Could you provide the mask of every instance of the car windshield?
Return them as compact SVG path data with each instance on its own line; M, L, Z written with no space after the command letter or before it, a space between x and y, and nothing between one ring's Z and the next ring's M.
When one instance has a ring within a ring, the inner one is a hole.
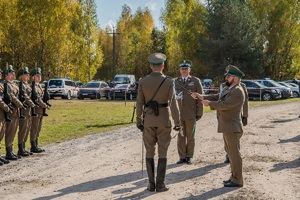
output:
M95 82L91 83L87 83L85 86L85 87L92 88L99 88L100 83L96 82L98 83L93 83Z
M130 82L129 78L125 77L115 77L114 82L119 83L129 83Z
M49 82L49 86L62 86L62 80L50 80Z
M278 84L285 86L286 87L290 87L290 85L286 83L282 82L281 82Z
M259 87L263 88L267 87L266 86L257 81L253 82L256 83Z
M270 80L270 84L271 82L274 86L278 87L282 87L283 86L273 80Z

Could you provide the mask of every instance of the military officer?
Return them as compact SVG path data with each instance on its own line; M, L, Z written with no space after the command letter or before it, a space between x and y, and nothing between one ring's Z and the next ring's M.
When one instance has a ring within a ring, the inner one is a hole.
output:
M45 150L38 147L38 138L41 130L43 117L43 108L45 108L49 109L49 106L45 103L44 103L42 99L44 91L43 90L40 84L39 84L42 78L41 75L41 70L42 69L38 68L34 70L33 70L31 74L34 84L32 84L34 88L30 88L33 90L31 91L35 91L37 95L37 104L40 106L36 108L35 111L37 115L36 117L32 117L32 121L30 134L31 152L36 153L40 153L45 151Z
M245 101L243 105L242 114L242 122L243 126L246 126L248 122L248 109L249 105L248 100L248 94L246 86L244 83L240 82L241 87L242 86L245 96ZM228 87L225 82L220 85L220 95L225 91L229 88ZM229 158L227 154L227 148L225 140L225 138L223 138L224 140L224 147L226 154L226 155L224 163L230 163ZM225 68L225 70L226 72L234 66L230 65Z
M167 160L167 152L171 139L171 134L172 126L170 118L170 112L171 112L175 127L173 128L177 131L181 129L179 112L175 96L174 81L163 74L164 64L166 57L163 53L155 53L148 56L148 59L152 73L139 81L136 113L137 111L136 122L138 128L143 131L143 139L146 151L146 164L149 181L149 184L147 188L150 191L163 192L169 190L164 183L165 179ZM154 159L156 143L158 147L158 159L156 183L154 179Z
M182 64L180 64L180 71L181 77L175 78L175 86L179 108L180 112L181 124L183 128L183 134L179 134L177 138L177 145L179 157L180 158L177 164L187 163L188 164L192 164L192 159L194 155L195 141L195 136L196 122L202 117L203 113L203 105L198 101L191 97L190 92L195 92L203 94L203 89L200 80L196 77L190 76L191 68L191 62L184 60Z
M229 180L223 181L225 187L243 187L242 164L242 160L240 152L240 139L243 135L242 120L241 116L242 112L242 108L245 100L245 95L242 86L240 85L240 81L244 74L239 68L235 66L231 66L226 73L226 78L225 78L228 89L222 93L219 98L219 94L207 96L196 93L191 94L195 99L199 98L204 106L209 106L213 109L218 110L218 132L222 132L227 147L227 151L230 162L231 172L231 176Z
M6 159L9 160L16 160L22 157L13 153L13 147L12 149L14 139L17 129L19 122L19 117L20 113L19 109L23 107L23 103L19 101L18 96L19 89L17 84L12 81L15 80L16 76L15 77L15 72L12 66L10 65L6 73L6 78L8 86L8 91L11 97L12 105L12 113L8 116L10 116L11 122L6 122L5 140L6 148Z
M31 88L28 83L28 81L30 77L30 73L27 66L26 68L21 69L18 75L21 78L20 83L24 94L23 98L25 102L24 102L27 106L27 108L23 110L23 113L22 113L25 118L20 118L19 121L18 141L18 146L19 150L18 151L18 155L25 156L32 155L32 152L28 152L25 148L25 146L28 136L31 126L31 109L35 106L34 102L30 99L31 92ZM20 86L19 84L19 88L20 90Z
M3 93L4 87L2 83L0 83L0 97L1 95L0 102L0 135L0 144L4 136L6 128L6 124L5 115L7 115L8 112L11 112L10 108L8 106L3 100ZM9 163L9 160L7 160L0 155L0 165L7 164ZM3 72L0 68L0 79L2 79L2 72Z

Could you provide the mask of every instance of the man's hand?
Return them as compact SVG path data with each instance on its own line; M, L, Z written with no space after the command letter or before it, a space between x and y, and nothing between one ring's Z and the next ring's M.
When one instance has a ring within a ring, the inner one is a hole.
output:
M206 100L202 100L201 103L205 106L209 106L209 102L211 101Z
M242 117L242 122L243 126L246 126L247 124L247 117Z
M178 131L182 130L181 129L181 126L174 126L173 130Z
M193 98L197 100L198 99L202 101L204 98L205 97L201 94L194 92L192 92L191 95Z
M202 116L196 116L196 121L200 120Z
M145 127L141 124L136 126L138 127L137 128L142 132L143 132L144 128Z

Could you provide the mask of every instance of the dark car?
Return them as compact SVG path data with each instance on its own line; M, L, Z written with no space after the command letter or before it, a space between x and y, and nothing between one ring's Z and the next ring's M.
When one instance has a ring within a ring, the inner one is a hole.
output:
M262 84L267 87L271 87L275 89L279 89L281 93L281 98L284 99L290 98L293 97L293 94L290 88L285 87L279 84L273 80L272 80L268 78L264 78L266 79L255 80L258 82Z
M79 88L79 90L77 94L77 98L80 99L88 98L93 99L99 99L103 97L106 97L107 100L109 97L110 88L106 82L102 81L92 81L90 82L89 82L81 88Z
M242 80L241 82L245 84L246 86L249 98L249 100L260 99L258 100L268 101L272 100L281 99L281 93L279 89L276 89L268 87L265 86L256 81L252 80Z
M126 97L126 99L131 100L137 97L137 92L136 87L135 85L125 84L118 84L120 85L116 85L115 87L111 89L110 94L111 99L116 99L118 98L125 99L125 95Z

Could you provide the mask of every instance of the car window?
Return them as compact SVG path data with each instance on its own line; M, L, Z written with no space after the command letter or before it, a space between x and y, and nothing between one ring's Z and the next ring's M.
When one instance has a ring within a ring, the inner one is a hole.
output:
M100 84L99 82L90 82L88 83L87 83L85 87L94 88L99 88Z
M49 86L56 86L57 87L62 86L62 80L50 80L49 82Z

